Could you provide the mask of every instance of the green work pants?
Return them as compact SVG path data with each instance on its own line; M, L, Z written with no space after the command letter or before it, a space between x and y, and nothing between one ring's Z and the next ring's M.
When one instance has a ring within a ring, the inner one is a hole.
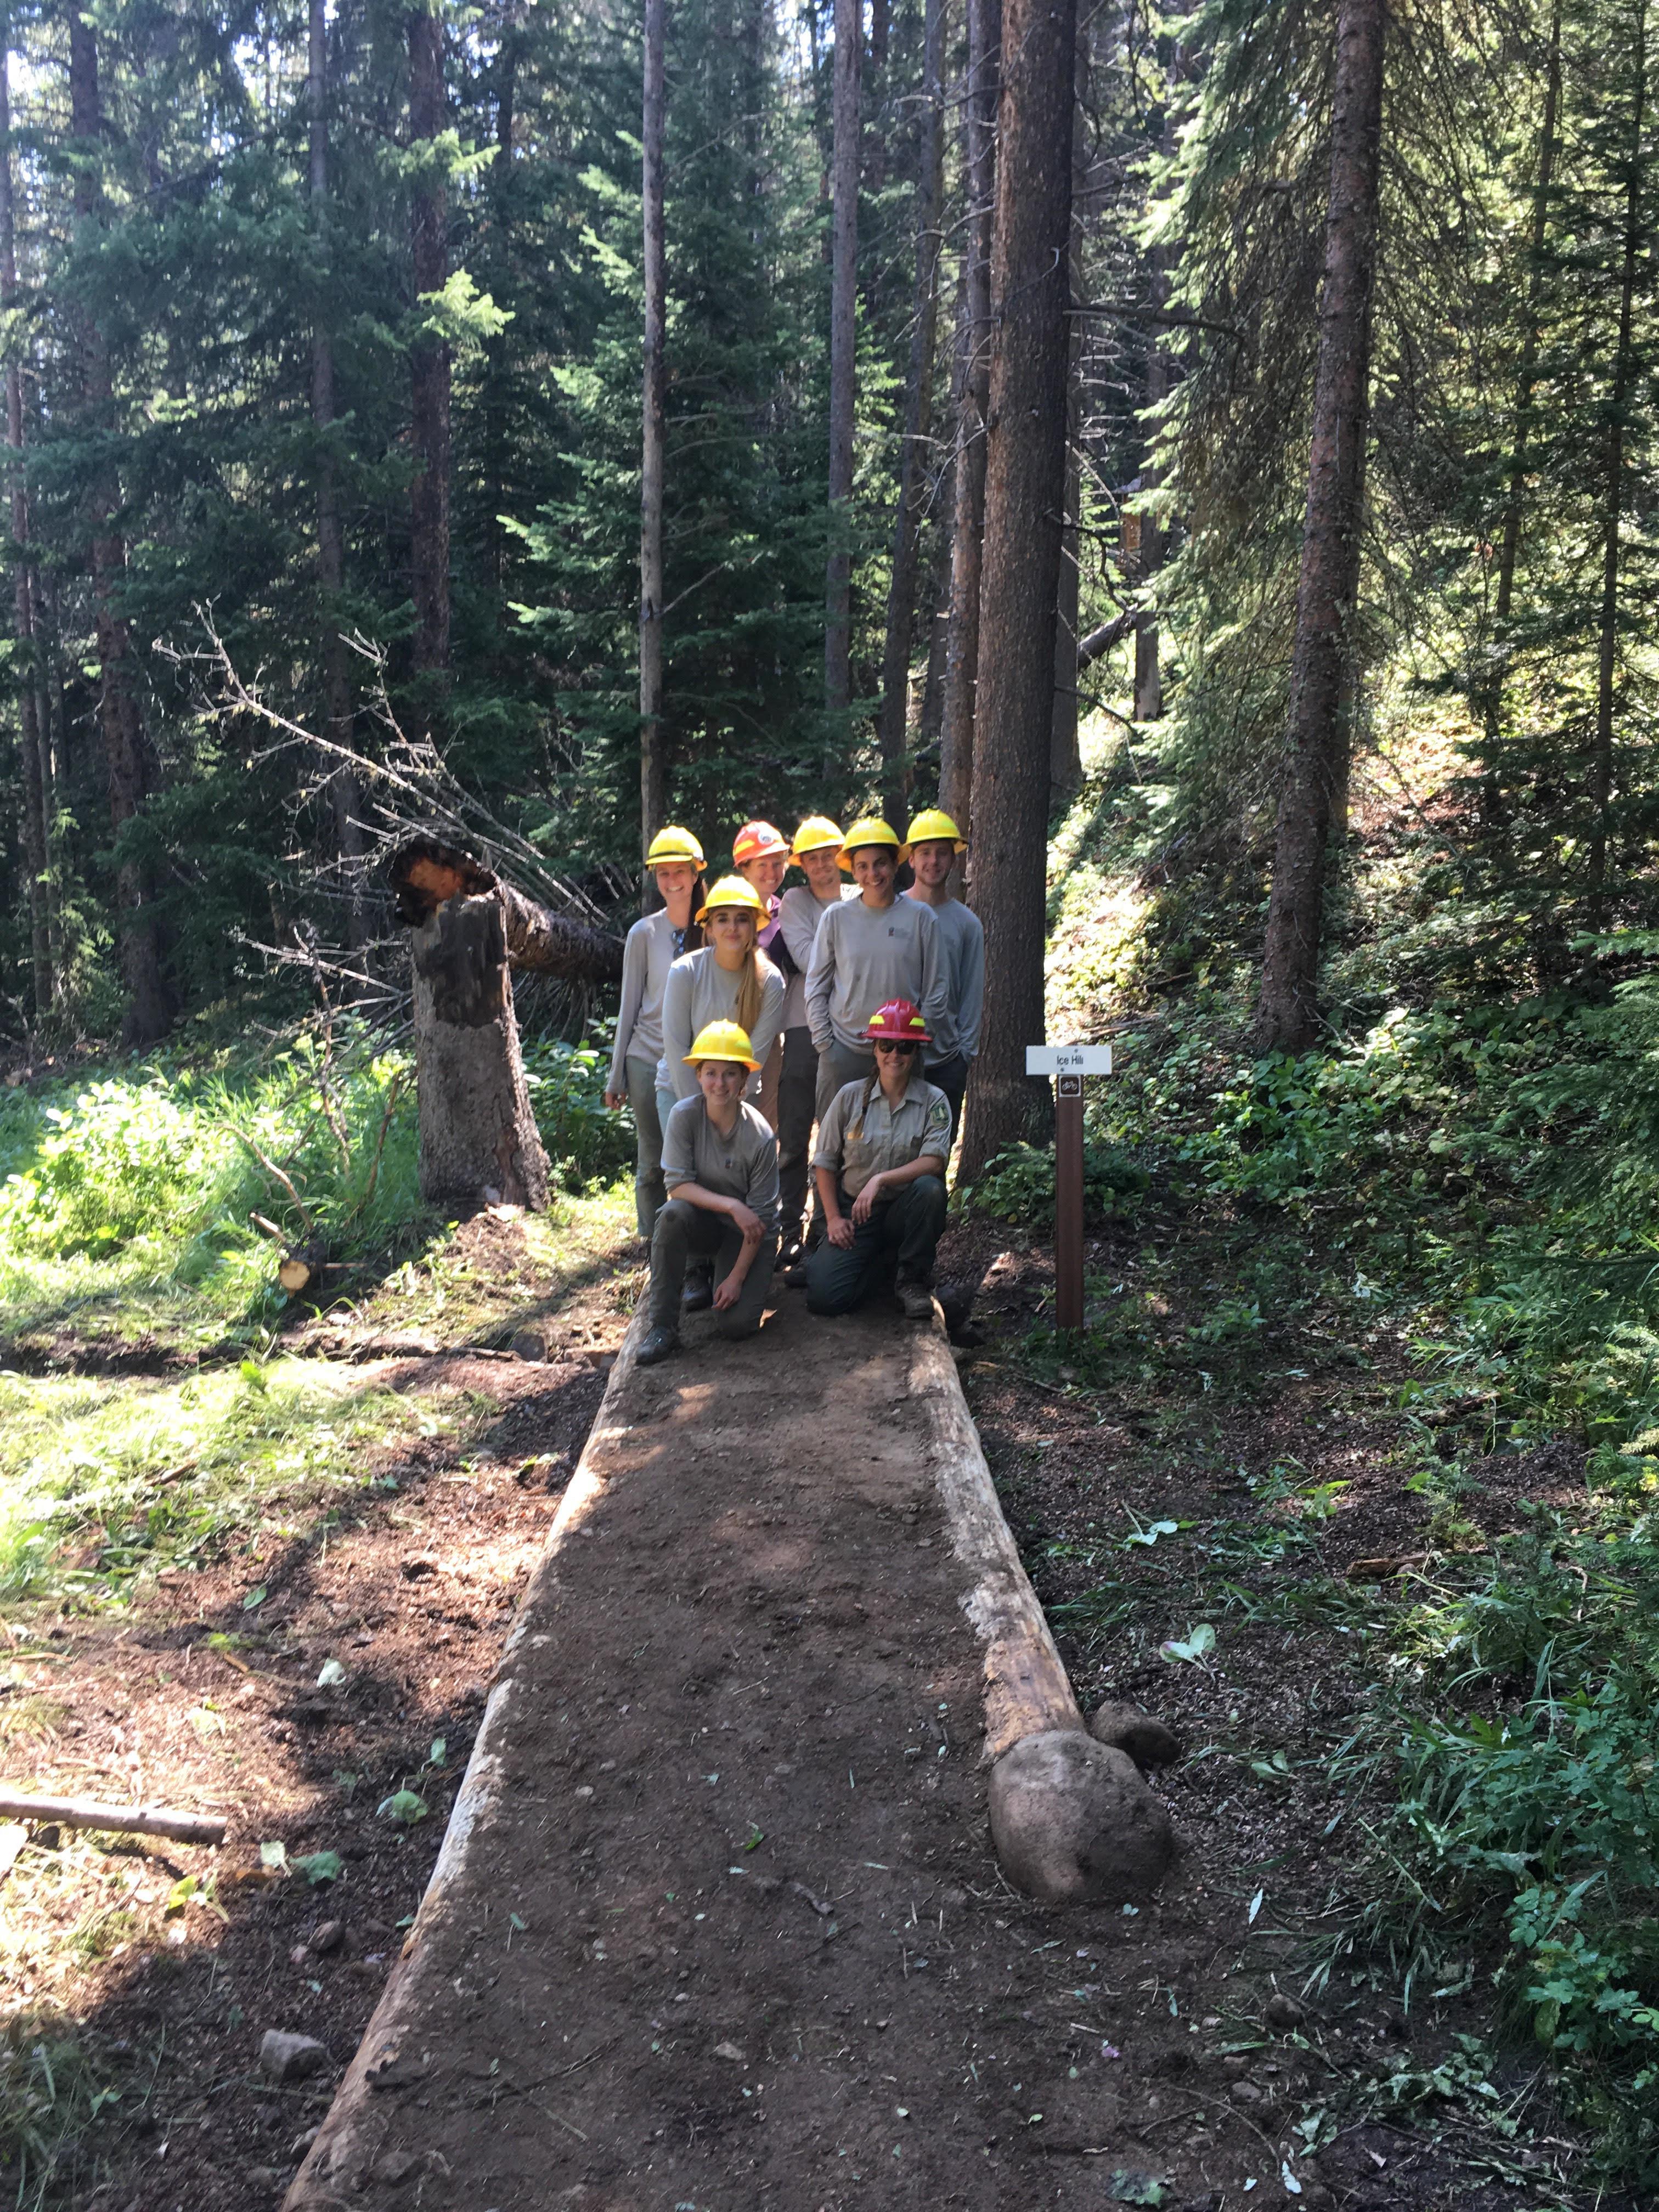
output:
M807 1282L807 1309L816 1315L833 1316L851 1312L878 1287L896 1259L898 1279L932 1285L937 1244L946 1224L947 1193L942 1178L926 1174L899 1188L886 1201L878 1203L866 1222L855 1225L851 1249L840 1249L825 1237L811 1255ZM854 1201L843 1188L841 1193L842 1212L850 1220Z
M652 1327L678 1334L682 1291L689 1262L711 1263L716 1289L739 1255L743 1238L730 1218L683 1200L669 1199L659 1212L653 1237L649 1307ZM714 1334L727 1339L748 1336L758 1330L770 1285L777 1248L776 1231L767 1232L746 1275L737 1304L728 1311L714 1313Z

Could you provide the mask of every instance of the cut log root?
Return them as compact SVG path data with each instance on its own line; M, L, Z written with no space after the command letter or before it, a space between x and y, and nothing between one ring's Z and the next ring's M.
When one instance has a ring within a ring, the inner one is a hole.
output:
M33 1795L0 1786L0 1818L98 1831L156 1835L186 1843L211 1845L222 1843L228 1825L223 1816L194 1814L156 1805L140 1806L112 1804L85 1798L63 1798Z

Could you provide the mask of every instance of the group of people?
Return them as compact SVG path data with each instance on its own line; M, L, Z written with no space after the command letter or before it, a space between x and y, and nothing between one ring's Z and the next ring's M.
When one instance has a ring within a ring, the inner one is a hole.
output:
M678 1350L681 1313L713 1305L719 1334L738 1338L758 1328L777 1265L816 1314L847 1313L890 1280L901 1310L914 1319L931 1313L934 1260L947 1206L945 1176L979 1034L984 982L983 930L951 884L965 842L948 815L932 808L915 816L903 841L884 819L863 817L844 834L827 816L809 816L788 841L768 821L747 822L732 842L732 872L707 887L703 849L690 831L671 825L653 838L647 856L663 903L629 930L607 1104L631 1106L637 1132L636 1204L639 1229L651 1248L650 1326L637 1358L652 1365ZM784 888L792 865L805 880Z

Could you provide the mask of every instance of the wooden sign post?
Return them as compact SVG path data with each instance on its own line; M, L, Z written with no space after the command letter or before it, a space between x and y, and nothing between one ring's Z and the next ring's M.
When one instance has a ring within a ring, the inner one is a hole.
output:
M1084 1318L1084 1076L1112 1073L1111 1046L1027 1046L1027 1075L1052 1075L1056 1080L1055 1149L1055 1237L1056 1326L1062 1330L1080 1330Z

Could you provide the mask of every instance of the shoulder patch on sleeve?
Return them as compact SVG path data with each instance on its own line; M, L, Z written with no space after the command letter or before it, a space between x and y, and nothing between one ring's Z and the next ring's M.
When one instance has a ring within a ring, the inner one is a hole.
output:
M951 1118L951 1110L948 1099L942 1095L937 1096L929 1108L926 1127L929 1132L948 1128Z

